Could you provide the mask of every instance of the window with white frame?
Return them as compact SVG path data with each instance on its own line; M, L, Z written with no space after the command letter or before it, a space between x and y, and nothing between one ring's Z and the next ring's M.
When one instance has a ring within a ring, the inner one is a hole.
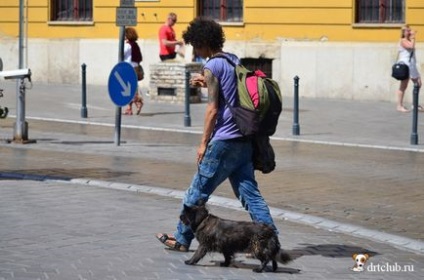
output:
M405 4L406 0L355 0L356 8L355 6L356 15L355 22L358 23L381 24L400 23L405 23Z
M234 22L238 23L239 22L243 22L243 0L199 0L199 15L204 16L210 17L217 21L222 22L230 22L228 23Z
M92 21L93 13L93 0L50 0L51 6L51 21Z

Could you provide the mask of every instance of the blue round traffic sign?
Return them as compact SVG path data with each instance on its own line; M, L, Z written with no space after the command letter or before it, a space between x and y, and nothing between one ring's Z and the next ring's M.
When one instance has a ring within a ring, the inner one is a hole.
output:
M124 106L128 104L133 98L137 90L137 77L134 69L129 63L125 62L119 62L112 70L109 76L108 85L108 89L111 100L118 106Z

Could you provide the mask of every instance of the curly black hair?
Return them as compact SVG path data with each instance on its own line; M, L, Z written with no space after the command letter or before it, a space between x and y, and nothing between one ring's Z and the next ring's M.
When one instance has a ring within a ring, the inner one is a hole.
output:
M209 47L212 51L217 51L222 49L225 41L225 35L221 25L209 18L203 17L198 17L190 22L186 30L184 31L182 36L186 44L191 44L194 48Z

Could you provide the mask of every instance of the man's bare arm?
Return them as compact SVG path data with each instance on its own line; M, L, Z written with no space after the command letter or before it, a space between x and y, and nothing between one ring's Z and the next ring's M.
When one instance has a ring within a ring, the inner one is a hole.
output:
M215 126L217 115L218 110L219 90L219 83L217 78L206 68L204 72L205 81L207 85L208 93L208 103L206 107L205 115L204 120L204 128L202 137L200 145L198 151L198 163L202 160L208 142L213 132Z

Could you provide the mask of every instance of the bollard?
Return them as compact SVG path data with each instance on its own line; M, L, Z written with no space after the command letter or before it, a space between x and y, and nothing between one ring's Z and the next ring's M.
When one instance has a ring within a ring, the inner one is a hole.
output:
M294 135L298 135L300 134L299 117L299 78L300 77L296 76L294 78L294 100L293 117L293 121L292 134Z
M17 114L14 130L14 134L13 141L16 143L28 143L28 124L25 119L26 91L26 87L24 78L21 78L17 80L19 94L17 96L17 103L16 116Z
M184 125L185 127L189 127L191 126L190 107L190 78L191 74L190 71L186 71L185 74L185 108Z
M86 64L84 63L81 65L82 69L82 101L81 114L81 118L87 118L87 114L86 99Z
M413 96L413 110L412 119L413 117L412 126L412 131L410 141L411 145L418 145L418 134L417 130L418 126L418 116L419 92L419 88L418 83L414 83Z

